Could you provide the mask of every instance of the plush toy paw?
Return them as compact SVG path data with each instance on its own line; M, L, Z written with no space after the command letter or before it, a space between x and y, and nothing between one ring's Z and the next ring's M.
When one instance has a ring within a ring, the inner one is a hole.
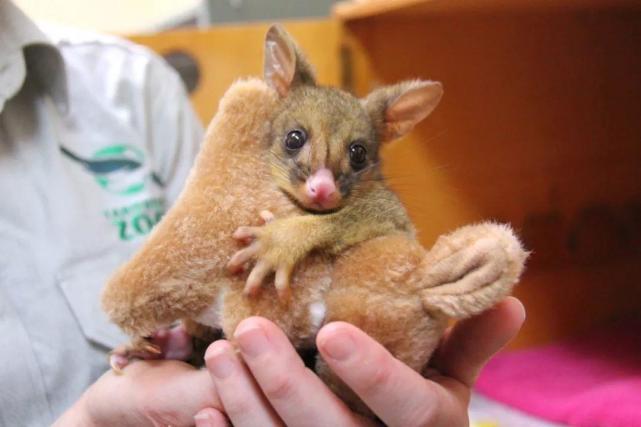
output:
M424 306L430 311L438 311L454 318L462 318L472 316L492 306L509 294L522 272L528 252L524 250L520 242L509 226L491 223L483 223L463 227L439 238L430 252L429 267L425 273L427 289L422 292Z
M139 338L134 340L129 344L120 346L110 352L109 357L109 362L111 367L116 373L120 373L129 363L132 359L153 360L157 359L176 360L187 360L191 355L193 350L192 337L188 334L183 326L180 325L170 329L163 329L156 331L150 338Z
M287 220L275 221L274 215L269 211L260 211L260 216L265 225L261 226L241 226L234 232L233 237L238 240L249 245L235 253L227 264L227 268L232 272L236 273L242 271L247 263L254 261L256 262L247 278L244 290L245 295L254 295L260 288L263 282L268 275L275 271L274 284L280 299L286 301L289 297L289 287L291 275L297 260L289 251L295 239L288 230L288 227L284 224Z

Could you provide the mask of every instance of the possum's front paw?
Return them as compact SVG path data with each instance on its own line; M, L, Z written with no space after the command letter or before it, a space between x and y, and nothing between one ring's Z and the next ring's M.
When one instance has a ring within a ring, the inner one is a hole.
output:
M110 353L109 358L110 367L119 374L129 363L132 359L153 360L161 359L172 360L186 360L191 356L193 349L192 337L186 331L182 324L170 329L163 329L156 331L150 338L138 338L126 345L119 346Z
M228 269L234 273L242 271L246 263L256 261L247 278L244 290L245 294L252 295L256 293L268 275L275 271L274 283L280 300L287 300L289 296L289 285L292 272L297 262L306 254L306 250L301 250L298 244L301 238L294 224L294 218L288 218L276 220L271 212L263 211L259 214L264 222L264 226L241 226L233 234L234 238L249 245L234 254L227 265Z

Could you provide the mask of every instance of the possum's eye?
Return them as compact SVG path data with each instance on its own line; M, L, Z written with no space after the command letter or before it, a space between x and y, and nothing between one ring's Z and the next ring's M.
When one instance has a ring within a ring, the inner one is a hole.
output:
M285 148L289 151L294 151L298 150L303 147L307 139L307 136L304 130L300 129L295 129L288 132L285 138Z
M350 164L354 170L359 170L363 168L366 164L367 158L367 152L366 148L362 145L358 143L353 143L349 146L349 150Z

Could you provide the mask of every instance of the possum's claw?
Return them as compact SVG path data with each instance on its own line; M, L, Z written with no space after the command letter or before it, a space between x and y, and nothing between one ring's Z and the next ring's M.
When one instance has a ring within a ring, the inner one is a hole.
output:
M143 338L144 339L139 339L127 345L120 346L111 351L109 355L109 362L112 369L117 373L121 373L123 369L127 366L132 359L157 359L162 358L162 349L157 345L150 342Z
M127 366L132 359L152 360L157 359L186 360L191 356L193 349L192 337L187 332L182 324L170 329L161 329L157 331L149 338L141 338L135 339L129 344L120 346L113 350L109 356L109 363L114 372L119 373Z
M266 276L272 272L272 266L267 262L263 260L259 260L253 268L248 276L244 290L245 295L254 295L260 287Z
M120 346L113 350L109 354L109 363L113 371L117 374L121 374L124 368L130 363L131 357L128 351L126 346Z
M242 226L237 228L233 234L233 238L245 242L249 242L253 240L259 236L262 227ZM260 211L259 215L264 225L269 223L273 221L275 217L269 210L264 210Z
M260 227L241 226L236 229L232 236L235 239L245 243L250 242L258 236Z
M290 293L289 285L294 263L282 262L282 257L273 255L287 250L287 248L273 247L273 239L268 237L271 229L269 225L274 222L275 218L271 212L265 210L260 212L260 216L265 225L261 226L244 226L238 227L232 236L236 239L250 245L234 253L227 265L230 272L237 273L244 269L244 265L255 259L256 263L249 274L243 291L245 295L255 295L268 275L275 271L275 287L280 299L284 301L288 300ZM276 232L284 232L280 230Z
M279 297L282 301L286 301L290 299L291 294L289 285L293 268L293 266L286 265L288 266L283 266L277 269L275 275L275 286Z
M159 355L162 354L162 351L159 346L155 345L156 344L147 343L147 345L143 346L143 350L148 353L153 354Z
M129 362L129 358L123 355L112 352L109 355L109 363L113 371L117 374L121 374L123 370Z
M255 258L258 254L260 249L260 244L255 242L249 246L243 249L236 252L228 262L227 267L232 273L236 273L242 271L244 264Z
M259 212L259 215L264 222L266 224L272 222L275 218L274 214L271 211L267 210L263 210Z

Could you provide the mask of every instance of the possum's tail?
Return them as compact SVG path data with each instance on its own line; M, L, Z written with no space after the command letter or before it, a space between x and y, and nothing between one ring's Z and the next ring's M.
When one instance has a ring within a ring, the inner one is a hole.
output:
M435 314L441 314L455 318L463 318L475 315L489 308L509 294L521 275L529 253L523 249L522 245L509 226L495 223L481 223L460 228L447 235L440 237L425 258L420 269L426 286L420 293L425 309Z

